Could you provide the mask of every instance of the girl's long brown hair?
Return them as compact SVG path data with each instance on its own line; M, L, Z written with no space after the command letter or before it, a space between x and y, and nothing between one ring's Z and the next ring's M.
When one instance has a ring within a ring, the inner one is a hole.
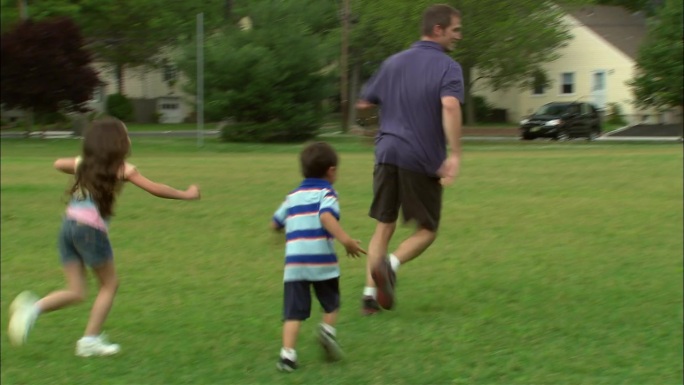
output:
M118 188L120 184L126 158L130 151L130 143L125 125L120 120L113 118L105 118L100 120L93 121L90 128L86 131L83 142L83 148L82 161L75 173L76 177L74 185L70 188L70 194L80 191L90 196L96 204L102 217L107 218L113 215L113 208Z

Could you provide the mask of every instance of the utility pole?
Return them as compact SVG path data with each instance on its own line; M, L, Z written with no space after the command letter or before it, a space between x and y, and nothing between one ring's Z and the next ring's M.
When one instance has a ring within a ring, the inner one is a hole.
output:
M342 115L342 131L347 133L349 126L349 93L348 70L349 37L350 17L350 0L342 0L343 7L341 16L342 20L341 52L340 61L340 107Z
M233 6L233 0L224 0L224 20L228 22L230 22L232 16Z
M23 21L28 19L28 8L27 1L25 0L17 0L21 20L23 20Z

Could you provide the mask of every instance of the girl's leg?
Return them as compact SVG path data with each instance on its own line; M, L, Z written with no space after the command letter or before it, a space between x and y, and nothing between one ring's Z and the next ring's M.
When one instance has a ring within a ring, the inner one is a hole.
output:
M93 305L88 323L85 330L84 336L76 343L76 355L81 357L102 356L106 356L117 354L120 350L119 344L110 344L101 334L102 327L112 306L113 302L118 286L118 282L114 266L113 259L110 258L103 264L93 270L99 282L100 288L96 299Z
M118 288L118 280L115 269L113 259L109 259L102 265L93 269L100 286L98 294L91 311L89 320L83 336L96 336L100 335L104 323L112 306L115 295Z
M85 296L86 280L84 267L81 261L71 260L64 264L64 271L67 282L67 289L53 292L39 300L36 296L29 292L23 292L14 300L10 306L10 314L9 333L10 341L16 345L21 345L25 343L37 317L43 312L53 311L75 303L81 302Z
M35 305L39 313L54 311L70 305L82 302L85 298L87 284L85 267L81 261L72 260L64 264L63 268L68 287L64 290L55 291L47 295L38 301Z

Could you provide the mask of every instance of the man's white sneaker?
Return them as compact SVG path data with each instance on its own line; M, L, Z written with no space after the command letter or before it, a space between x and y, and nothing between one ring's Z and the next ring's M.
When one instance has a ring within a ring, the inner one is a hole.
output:
M20 346L26 343L28 335L35 321L37 314L35 307L38 297L29 292L26 291L19 294L11 304L9 309L10 313L10 319L8 329L8 335L11 343L16 346Z
M104 335L102 335L95 337L83 337L77 341L76 351L76 355L81 357L104 356L108 356L116 354L120 352L120 345L109 343L106 339Z

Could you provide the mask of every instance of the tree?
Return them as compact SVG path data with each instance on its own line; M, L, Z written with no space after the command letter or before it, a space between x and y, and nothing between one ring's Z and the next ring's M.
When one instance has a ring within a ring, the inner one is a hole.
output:
M463 18L463 39L457 45L452 55L462 65L466 86L466 115L468 121L474 122L474 113L472 99L469 91L476 82L483 81L496 90L515 86L529 86L537 78L543 64L558 58L557 50L567 44L571 37L568 26L563 20L566 10L551 3L541 3L535 0L500 1L496 0L462 0L458 6ZM420 37L420 20L424 9L433 3L429 1L399 0L379 0L373 1L356 2L353 12L359 16L359 23L353 31L352 44L356 63L362 63L365 75L375 70L382 60L394 53L406 48ZM473 76L475 68L478 74L477 79ZM580 0L575 3L585 3Z
M337 53L326 39L325 13L315 18L315 23L307 22L319 8L315 7L316 0L310 0L312 8L307 7L300 1L275 0L257 2L235 10L238 15L249 15L252 20L252 29L243 31L236 27L230 27L210 34L204 46L204 82L205 116L210 120L233 119L237 124L224 129L224 138L235 141L243 140L256 141L297 141L312 138L320 127L324 113L321 102L332 93L330 74L322 71ZM189 81L186 90L194 94L196 87L196 48L193 43L187 47L178 62L179 69L186 74Z
M74 0L70 1L58 0L43 0L30 5L29 16L35 20L60 16L70 17L80 26L91 50L95 53L97 60L109 63L115 71L118 93L124 94L123 84L124 72L127 66L149 65L153 66L158 64L159 56L163 50L193 35L195 30L195 15L200 12L205 12L205 23L209 29L213 28L221 24L225 15L229 15L231 4L224 0L213 0L201 2L187 1L141 0ZM12 24L19 15L16 9L16 0L2 0L2 24L3 29Z
M651 107L662 109L674 107L681 107L683 103L683 79L684 65L682 60L683 44L683 6L681 0L666 0L664 6L659 9L654 17L649 20L647 35L645 40L640 47L637 60L637 76L629 83L635 96L635 102L637 106L646 108Z
M59 18L35 22L30 20L17 24L14 28L2 34L1 43L1 72L2 86L0 90L0 100L6 107L22 109L39 114L48 114L60 111L77 111L82 112L87 110L85 103L90 100L94 90L100 84L97 74L91 66L92 56L84 47L84 40L77 25L71 19Z

